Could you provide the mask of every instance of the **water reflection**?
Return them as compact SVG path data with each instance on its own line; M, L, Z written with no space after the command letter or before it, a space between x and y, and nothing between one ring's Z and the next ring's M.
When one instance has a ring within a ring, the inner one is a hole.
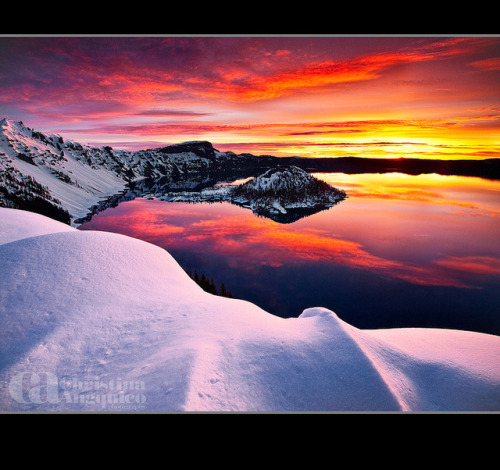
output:
M500 182L464 177L432 175L372 174L353 175L337 174L315 174L334 186L345 190L350 197L341 204L288 225L257 217L248 211L228 203L204 204L170 203L154 200L136 199L105 210L80 228L84 230L108 230L136 237L164 247L187 269L196 269L225 284L234 295L254 302L272 313L284 316L297 316L304 308L320 305L330 308L358 327L429 326L470 329L500 334L500 249L498 243L500 224Z

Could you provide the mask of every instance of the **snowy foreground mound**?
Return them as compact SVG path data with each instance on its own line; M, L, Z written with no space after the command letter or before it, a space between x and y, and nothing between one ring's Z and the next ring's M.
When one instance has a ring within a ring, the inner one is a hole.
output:
M202 291L164 249L135 239L111 233L80 231L36 214L10 209L0 209L0 411L231 411L402 411L453 411L500 410L500 337L466 331L425 329L359 330L347 324L325 308L306 309L299 318L281 319L248 302L214 296Z

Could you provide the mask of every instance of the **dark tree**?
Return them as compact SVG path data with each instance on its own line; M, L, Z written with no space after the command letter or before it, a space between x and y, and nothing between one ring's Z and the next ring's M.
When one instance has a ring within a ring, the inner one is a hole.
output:
M209 282L208 280L207 292L217 295L217 288L215 284L215 282L213 278L210 278Z
M223 296L227 296L227 294L228 294L224 283L222 281L220 288L220 295Z

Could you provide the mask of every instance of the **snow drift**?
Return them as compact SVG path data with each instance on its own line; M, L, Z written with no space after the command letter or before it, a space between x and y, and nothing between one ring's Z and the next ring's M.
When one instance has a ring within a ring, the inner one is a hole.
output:
M428 329L359 330L339 319L334 312L318 307L305 310L299 318L280 319L245 301L218 297L204 292L163 248L122 235L100 232L80 231L37 214L2 207L0 215L0 411L421 411L500 411L500 337L467 331Z

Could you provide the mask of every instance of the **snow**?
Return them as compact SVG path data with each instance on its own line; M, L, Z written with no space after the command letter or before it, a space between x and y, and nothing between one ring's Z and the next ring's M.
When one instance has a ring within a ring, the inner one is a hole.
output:
M0 211L1 216L0 223L0 245L12 242L21 239L58 232L64 232L74 230L66 224L54 223L54 220L36 213L14 209L11 209L4 218L4 210Z
M103 232L81 231L44 217L19 210L0 208L0 411L496 411L500 410L500 337L468 331L417 328L376 330L360 330L344 322L334 312L318 306L307 309L297 318L279 318L246 301L214 296L203 291L183 270L167 251L148 243L121 235Z

